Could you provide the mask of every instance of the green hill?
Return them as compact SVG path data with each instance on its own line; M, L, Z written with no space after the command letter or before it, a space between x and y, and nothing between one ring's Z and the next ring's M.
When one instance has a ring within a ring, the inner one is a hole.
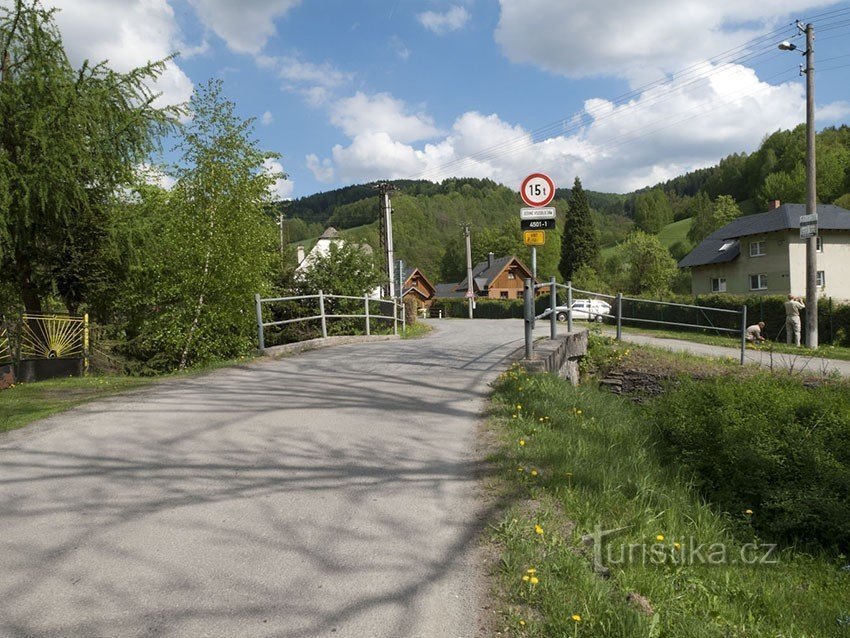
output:
M693 218L687 218L669 224L662 228L658 235L659 239L663 246L669 249L678 242L687 242L687 234L693 223Z

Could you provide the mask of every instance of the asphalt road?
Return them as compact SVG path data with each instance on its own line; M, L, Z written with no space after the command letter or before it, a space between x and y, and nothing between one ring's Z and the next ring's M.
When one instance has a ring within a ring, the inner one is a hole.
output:
M507 356L522 345L520 321L442 321L426 339L344 346L168 382L141 392L88 405L0 437L0 636L158 636L405 637L442 638L476 636L484 578L480 572L478 535L484 513L476 477L480 462L475 433L490 382L507 364Z

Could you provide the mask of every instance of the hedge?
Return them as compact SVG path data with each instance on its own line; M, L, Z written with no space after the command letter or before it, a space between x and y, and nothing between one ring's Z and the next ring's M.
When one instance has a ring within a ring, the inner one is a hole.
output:
M846 552L850 549L850 398L844 386L805 387L799 380L762 374L746 379L723 377L700 381L684 380L653 403L651 415L658 438L658 449L665 461L690 473L703 494L735 519L747 521L760 535L777 541L810 544Z

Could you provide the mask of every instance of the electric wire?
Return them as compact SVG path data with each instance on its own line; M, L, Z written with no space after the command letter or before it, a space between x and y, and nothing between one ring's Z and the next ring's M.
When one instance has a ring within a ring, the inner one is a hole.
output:
M756 61L765 62L777 57L776 49L777 39L783 32L789 41L803 36L794 22L778 28L708 59L695 63L665 77L643 85L627 92L594 108L586 109L567 118L563 118L522 135L470 154L423 170L415 178L426 179L452 173L465 164L472 162L479 164L517 153L551 138L551 134L558 130L561 135L580 130L591 122L595 124L610 117L621 116L627 109L656 105L681 93L695 83L703 82L714 75L727 71L730 65ZM832 31L850 25L850 19L818 25L818 33ZM850 8L842 8L812 16L809 20L831 15L833 20L850 14ZM656 87L660 90L647 101L628 101L652 91ZM709 73L700 73L707 65L714 65ZM825 71L845 67L839 66L819 69ZM841 36L837 34L820 39L825 40ZM786 32L792 27L796 31L790 35ZM610 112L604 115L598 115L603 109Z

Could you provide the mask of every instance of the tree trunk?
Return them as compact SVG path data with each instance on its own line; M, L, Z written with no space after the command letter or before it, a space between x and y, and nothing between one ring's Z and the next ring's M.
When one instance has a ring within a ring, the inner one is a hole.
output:
M187 336L187 340L181 356L179 367L180 372L184 370L187 364L188 356L199 322L200 317L204 303L205 290L205 286L208 276L210 263L215 222L214 217L214 213L210 213L210 226L208 238L208 243L201 283L201 292L197 304L194 317Z

